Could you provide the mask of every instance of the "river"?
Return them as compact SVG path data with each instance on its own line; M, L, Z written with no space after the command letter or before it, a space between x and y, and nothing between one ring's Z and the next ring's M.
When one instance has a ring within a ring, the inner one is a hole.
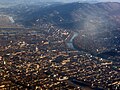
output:
M75 49L74 44L73 46L73 41L75 37L77 37L79 33L78 32L74 32L73 36L72 37L69 41L68 43L67 41L67 46L72 49L76 50L78 49Z

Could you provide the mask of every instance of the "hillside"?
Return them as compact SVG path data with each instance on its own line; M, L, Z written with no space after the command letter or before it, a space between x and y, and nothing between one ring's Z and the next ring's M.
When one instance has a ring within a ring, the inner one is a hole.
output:
M30 26L35 25L40 26L42 24L50 23L54 25L56 25L60 27L71 29L84 29L84 24L85 24L87 20L94 19L92 18L99 20L97 21L101 20L102 21L102 25L107 26L115 26L120 24L120 3L98 3L94 4L84 3L71 3L69 4L56 4L44 7L43 5L27 6L20 6L20 7L15 9L13 8L8 11L12 11L10 10L14 11L12 13L17 15L19 17L16 20L16 21L25 25L26 26ZM23 11L24 8L24 13Z
M25 6L27 5L20 5L6 9L2 9L3 12L13 15L15 22L23 25L26 27L35 27L39 28L42 26L47 25L45 24L50 25L57 26L57 27L65 29L79 32L79 34L74 40L74 44L77 49L81 49L90 53L96 55L104 57L108 59L113 59L114 56L116 61L119 61L119 57L120 45L120 3L115 2L97 3L81 3L75 2L77 3L65 3L67 4L59 3L45 4L31 5ZM113 55L113 53L117 53L116 56Z

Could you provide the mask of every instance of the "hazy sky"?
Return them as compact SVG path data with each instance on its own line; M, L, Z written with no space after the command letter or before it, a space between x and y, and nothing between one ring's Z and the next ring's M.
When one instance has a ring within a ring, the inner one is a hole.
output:
M108 2L120 2L120 0L52 0L55 1L59 1L68 2L81 1L95 1ZM47 0L48 1L50 0ZM44 0L44 1L45 1L45 0Z
M47 2L45 1L50 2L54 1L57 2L62 2L60 1L65 2L70 2L83 1L95 1L108 2L120 2L120 0L35 0L36 1L43 1ZM34 0L30 0L33 1L34 1ZM26 0L26 1L27 1L28 0Z
M32 2L39 2L37 1L41 2L39 1L44 2L71 2L84 1L89 1L87 2L93 1L106 2L120 2L120 0L0 0L0 2L5 2L3 3L11 2L15 3L13 2L29 2L27 3Z
M61 2L61 1L64 2L70 2L83 1L94 1L107 2L120 2L120 0L37 0L40 1L46 1L51 2L49 1Z

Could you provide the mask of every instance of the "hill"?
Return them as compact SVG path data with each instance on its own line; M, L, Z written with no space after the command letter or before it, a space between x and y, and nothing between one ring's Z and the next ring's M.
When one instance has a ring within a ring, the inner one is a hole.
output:
M102 21L102 25L107 26L112 26L112 27L120 24L120 3L97 3L93 4L85 3L71 3L67 4L53 4L49 6L49 5L44 7L42 4L42 6L40 5L27 6L22 6L13 10L13 8L8 11L13 11L13 14L15 14L19 17L16 20L16 21L25 25L26 26L30 26L35 25L40 26L42 24L50 23L54 25L56 25L63 28L74 29L84 29L84 25L86 22L87 21L94 18L95 19L99 21L100 20ZM24 8L24 13L23 11Z
M77 3L56 3L48 4L50 3L45 4L31 5L17 5L16 7L12 7L7 9L3 9L1 10L6 12L6 13L14 15L15 22L23 25L26 27L36 27L38 28L47 24L48 25L50 25L57 26L57 27L65 29L79 32L79 34L74 40L74 46L79 49L81 50L81 49L90 53L96 55L107 58L108 59L114 59L117 61L119 61L120 43L120 3L115 2L93 3L80 3L76 2ZM116 55L112 54L114 53L118 53Z

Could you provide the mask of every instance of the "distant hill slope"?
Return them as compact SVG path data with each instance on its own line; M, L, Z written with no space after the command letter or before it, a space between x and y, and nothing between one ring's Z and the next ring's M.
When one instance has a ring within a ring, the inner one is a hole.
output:
M0 15L0 28L14 28L18 26L14 23L14 22L13 18L7 15Z
M59 3L43 3L28 5L20 5L14 6L10 8L6 9L2 9L2 11L4 11L10 14L16 15L16 22L21 23L26 26L34 26L32 25L40 26L42 24L50 23L54 25L56 25L63 28L74 29L84 29L84 24L85 24L87 20L95 18L102 20L102 25L106 26L107 23L110 27L111 25L113 26L119 24L120 24L120 3L115 3L111 2L105 3L96 3L92 4L86 3L79 3L75 2L77 3L69 3L65 4Z
M113 3L109 2L111 3L98 3L94 4L84 3L75 3L63 4L59 4L49 5L44 7L43 5L23 6L18 6L14 8L8 9L8 10L10 14L12 10L12 13L17 15L19 17L16 20L16 21L25 25L26 26L30 26L34 25L39 26L42 24L51 23L51 24L66 28L71 29L84 29L84 24L85 24L87 20L92 19L97 19L98 21L100 20L102 21L102 25L106 26L107 23L109 27L110 26L113 26L119 24L120 24L120 3Z

